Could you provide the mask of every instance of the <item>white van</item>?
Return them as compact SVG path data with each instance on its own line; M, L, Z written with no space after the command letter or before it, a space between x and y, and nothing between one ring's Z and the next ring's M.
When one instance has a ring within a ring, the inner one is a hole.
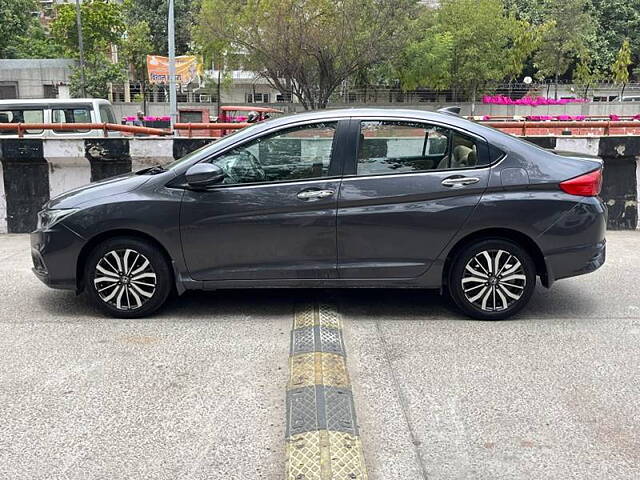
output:
M0 100L0 123L58 123L62 124L79 123L117 123L113 108L109 101L102 99L24 99ZM103 136L103 130L54 130L28 130L23 133L25 137L82 136L82 137ZM0 130L0 135L3 139L9 136L17 136L17 130ZM109 135L117 136L119 132L109 132Z

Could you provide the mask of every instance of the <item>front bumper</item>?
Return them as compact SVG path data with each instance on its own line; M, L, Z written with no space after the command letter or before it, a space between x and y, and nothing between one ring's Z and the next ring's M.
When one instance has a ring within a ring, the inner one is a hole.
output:
M77 290L77 264L79 255L85 240L61 224L56 224L51 230L36 230L30 234L33 269L34 274L44 283L51 288Z

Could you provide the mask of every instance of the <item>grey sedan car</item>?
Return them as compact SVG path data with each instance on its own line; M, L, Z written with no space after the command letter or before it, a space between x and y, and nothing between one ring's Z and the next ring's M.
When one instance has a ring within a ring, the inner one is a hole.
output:
M383 109L352 109L299 114L256 124L215 142L171 164L149 168L77 189L50 200L39 215L38 229L31 234L34 273L50 287L85 291L103 311L118 317L140 317L156 311L173 291L179 294L188 289L327 287L385 287L437 289L449 296L464 313L477 319L504 319L523 309L531 297L538 277L546 288L556 280L591 272L605 263L606 208L598 197L602 180L602 162L598 159L556 154L514 137L449 114Z

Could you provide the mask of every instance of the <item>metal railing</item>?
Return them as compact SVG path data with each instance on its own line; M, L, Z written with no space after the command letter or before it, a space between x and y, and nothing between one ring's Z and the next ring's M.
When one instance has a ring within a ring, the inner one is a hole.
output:
M19 138L23 138L25 134L29 134L31 130L43 131L43 130L66 131L97 131L103 131L104 137L108 137L111 131L133 134L165 136L173 135L175 131L186 130L190 138L195 130L204 130L209 131L210 137L212 132L218 130L225 134L227 130L235 130L243 128L249 125L248 123L179 123L175 125L173 130L169 129L164 129L108 123L71 123L67 124L53 123L0 123L0 132L5 131L16 131Z
M186 131L186 137L198 136L216 138L224 135L230 130L242 129L250 125L249 123L176 123L173 130L147 127L105 123L81 123L69 124L47 123L0 123L0 131L16 131L20 139L30 130L76 131L80 130L93 131L102 131L105 137L112 131L135 135L173 136L177 132ZM610 120L604 121L595 116L588 120L574 121L562 121L558 120L538 121L516 120L506 118L501 120L478 121L478 123L495 128L510 134L525 136L543 131L548 135L566 135L576 130L584 130L591 135L599 134L606 136L613 134L629 134L640 135L640 121L622 120ZM213 135L214 130L221 133L217 136Z

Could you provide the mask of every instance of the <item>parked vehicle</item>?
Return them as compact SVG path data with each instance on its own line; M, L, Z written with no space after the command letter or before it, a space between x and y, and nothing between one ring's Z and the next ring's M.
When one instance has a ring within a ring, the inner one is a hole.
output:
M284 111L268 107L246 106L220 106L220 114L216 121L220 123L241 123L249 121L251 113L252 114L257 117L253 120L256 122L267 120L274 114L282 114Z
M117 123L113 108L109 101L102 99L35 99L0 100L0 123L59 123L63 124L84 123ZM31 129L24 132L25 137L81 136L82 137L103 135L102 131L93 131L85 129L69 130L54 130ZM10 130L0 130L0 134L3 138L7 136L17 136L17 132Z
M598 196L602 179L602 162L598 159L554 154L522 140L453 115L404 110L356 109L305 113L255 124L194 152L164 168L157 166L77 189L49 201L39 215L38 227L31 238L35 274L50 287L85 291L103 311L118 317L140 317L158 310L171 291L259 287L386 287L439 289L451 297L464 313L478 319L504 319L524 308L533 293L537 276L547 288L556 280L594 271L605 262L606 209Z

